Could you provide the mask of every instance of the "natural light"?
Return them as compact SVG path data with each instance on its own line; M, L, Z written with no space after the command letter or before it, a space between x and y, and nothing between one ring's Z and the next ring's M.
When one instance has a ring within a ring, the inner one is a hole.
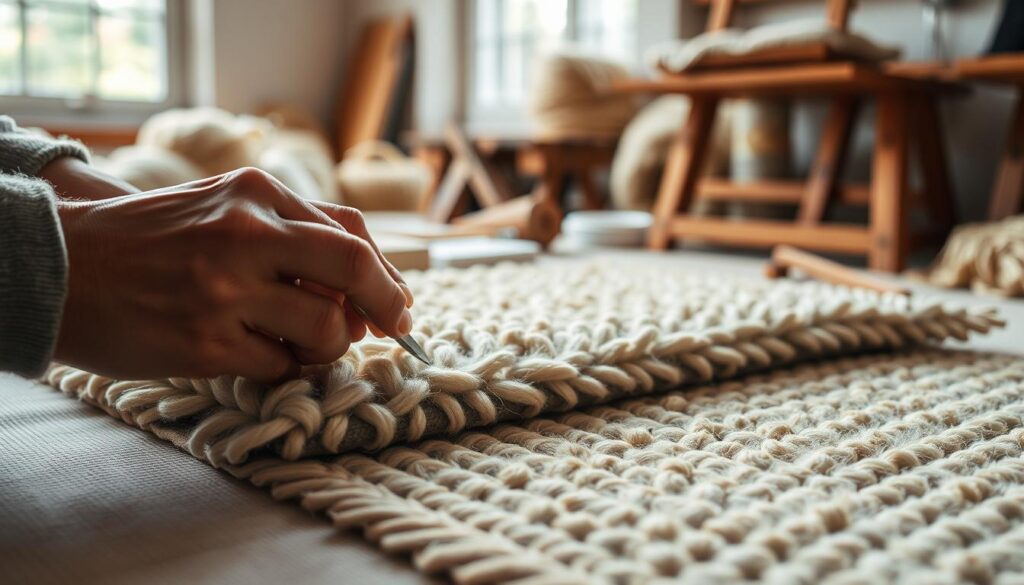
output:
M90 98L103 100L157 102L167 97L167 63L166 0L0 0L0 93L11 96L65 98Z

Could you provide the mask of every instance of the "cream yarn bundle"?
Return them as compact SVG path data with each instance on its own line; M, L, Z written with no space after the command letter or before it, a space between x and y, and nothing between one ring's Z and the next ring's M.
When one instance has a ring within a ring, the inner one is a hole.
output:
M227 172L243 167L255 165L263 148L266 135L271 130L270 123L258 118L237 116L223 109L207 108L174 109L152 116L140 128L137 138L137 145L165 149L186 158L210 176Z
M638 105L633 95L613 92L613 83L630 77L628 71L619 64L598 58L570 53L556 53L540 59L530 92L529 107L534 135L539 138L559 139L564 138L616 138L636 112Z
M948 241L936 260L925 276L930 283L949 288L967 287L977 292L1012 297L1024 296L1024 216L1015 216L999 222L966 225L955 228Z
M191 108L169 110L152 116L140 128L136 145L117 149L99 165L105 170L143 190L167 187L245 167L258 167L268 172L293 191L309 199L340 202L339 192L334 176L333 156L325 138L315 130L278 125L266 118L234 114L215 108ZM296 120L296 113L288 117L274 116L283 124Z
M408 274L408 281L416 295L414 334L434 363L426 367L389 340L365 340L332 366L309 368L302 377L268 389L243 379L114 381L62 366L52 369L48 381L145 428L176 428L185 433L188 451L217 465L237 464L269 446L285 458L375 448L470 428L729 378L745 373L853 352L884 351L987 331L1001 323L991 312L949 308L924 301L812 283L745 281L675 273L666 262L595 265L554 261L540 266L506 265Z

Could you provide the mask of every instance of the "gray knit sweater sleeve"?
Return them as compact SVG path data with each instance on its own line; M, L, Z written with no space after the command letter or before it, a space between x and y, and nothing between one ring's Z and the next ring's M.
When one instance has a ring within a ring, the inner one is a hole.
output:
M48 183L34 177L50 162L61 157L72 156L88 162L88 152L80 143L70 140L57 140L37 135L19 128L10 117L0 115L0 369L32 377L41 374L52 357L59 327L66 290L67 258L53 190Z
M52 356L58 332L66 290L67 262L62 232L56 211L54 192L48 183L40 179L0 174L0 300L0 370L11 371L26 376L38 376L43 372Z
M79 142L68 139L55 139L33 133L18 127L12 118L0 115L0 172L4 173L37 176L43 167L55 159L66 156L72 156L89 163L88 150Z

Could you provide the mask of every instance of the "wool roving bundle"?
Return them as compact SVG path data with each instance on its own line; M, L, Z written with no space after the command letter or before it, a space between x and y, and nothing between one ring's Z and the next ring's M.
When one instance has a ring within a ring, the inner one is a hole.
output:
M977 292L1012 297L1024 296L1024 216L1016 216L997 222L964 225L955 228L937 259L925 276L930 283L950 288L967 287Z

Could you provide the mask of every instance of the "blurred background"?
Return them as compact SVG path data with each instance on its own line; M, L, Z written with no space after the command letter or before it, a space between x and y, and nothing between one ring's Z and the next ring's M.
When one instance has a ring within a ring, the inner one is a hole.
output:
M626 96L611 89L626 80L659 77L656 52L667 43L704 42L709 0L129 0L0 0L0 109L25 125L81 139L97 153L97 163L146 189L247 164L264 168L304 195L358 206L369 212L413 211L441 223L524 193L534 193L554 161L585 159L557 188L562 213L578 209L648 209L654 198L661 166L651 176L633 182L634 167L615 175L628 127L655 96L638 93ZM988 53L1006 3L995 0L861 0L851 14L849 29L898 52L898 62L940 67ZM784 101L739 104L725 129L718 158L732 162L709 172L727 178L747 180L803 177L810 173L829 103L797 92ZM959 221L986 219L1016 95L1012 86L981 84L937 104ZM774 25L823 19L824 1L740 1L730 28L753 31ZM447 172L460 151L452 142L452 128L481 156L493 185L476 194L469 174L464 197L438 210L438 190L459 185ZM845 173L850 181L869 178L874 146L873 105L867 103L855 126ZM795 211L732 207L710 209L707 213L785 219ZM672 114L662 112L661 134L671 136L689 106L682 105ZM739 145L738 132L767 139L761 152ZM398 201L378 195L380 180L389 194L406 189L413 194ZM838 208L836 218L864 221L865 214ZM668 147L664 137L655 158L663 165Z

